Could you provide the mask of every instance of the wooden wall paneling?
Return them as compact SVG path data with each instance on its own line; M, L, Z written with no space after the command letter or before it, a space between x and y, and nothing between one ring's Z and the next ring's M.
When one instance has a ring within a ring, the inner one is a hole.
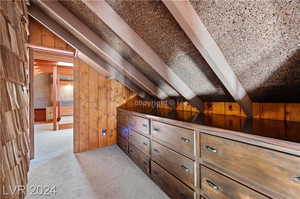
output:
M74 111L73 120L74 125L73 140L73 151L76 153L80 152L80 62L76 57L74 60L74 100L73 113Z
M285 120L285 104L283 103L263 103L262 106L262 111L261 118L264 119L284 120Z
M108 127L108 123L107 116L108 118L107 111L108 110L107 103L108 99L107 94L106 81L107 81L104 76L99 75L98 78L98 83L99 101L98 105L99 123L99 132L100 130L99 139L99 147L103 147L108 145L108 136L103 134L102 131L106 129L107 131Z
M262 103L253 103L252 106L253 114L253 118L258 119L260 119L262 115L263 110L262 105Z
M99 145L99 139L98 134L99 136L98 129L98 104L99 100L98 95L98 89L97 73L92 68L88 67L89 73L89 77L88 82L89 80L88 88L87 88L89 91L88 99L89 107L89 116L88 114L89 122L89 149L96 149Z
M67 45L64 41L57 37L54 37L54 48L63 50L67 50Z
M114 144L114 140L113 142L114 136L114 105L115 103L113 85L113 80L108 80L107 84L108 100L108 134L108 145L110 145Z
M238 103L228 102L223 103L225 104L225 115L228 115L241 116L241 108L239 104Z
M38 23L32 20L30 22L30 27L29 31L30 29L29 43L35 45L41 46L43 45L42 42L42 26Z
M52 48L55 46L54 43L54 35L47 30L47 29L43 27L42 32L42 42L43 46L47 47Z
M286 104L286 120L291 121L300 121L300 104L292 103L288 103L290 104Z
M79 108L80 106L80 120L79 118L80 125L79 129L80 135L80 151L84 151L89 149L89 122L88 118L89 114L89 107L88 98L89 92L88 88L89 80L89 71L88 67L82 64L80 64L80 96L79 98L80 102Z

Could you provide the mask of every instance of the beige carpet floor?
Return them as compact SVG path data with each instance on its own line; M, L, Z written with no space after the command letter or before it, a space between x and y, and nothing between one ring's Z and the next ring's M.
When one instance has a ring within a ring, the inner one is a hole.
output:
M72 130L51 131L51 126L43 125L36 125L35 127L37 134L35 141L36 145L36 152L35 159L31 161L31 166L29 176L28 194L26 199L169 199L167 195L162 192L159 187L154 184L118 147L116 145L82 153L76 154L72 154L72 138L73 140Z

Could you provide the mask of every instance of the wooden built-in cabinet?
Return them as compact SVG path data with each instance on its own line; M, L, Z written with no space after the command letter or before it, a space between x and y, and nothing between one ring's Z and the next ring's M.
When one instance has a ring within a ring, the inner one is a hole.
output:
M299 150L295 149L296 144L289 148L288 142L284 141L264 138L250 139L246 136L238 136L227 129L218 129L207 126L187 123L148 114L144 114L120 109L118 112L118 144L123 151L166 193L173 199L265 199L269 198L284 199L298 199L300 196L300 154ZM281 142L287 147L282 147Z

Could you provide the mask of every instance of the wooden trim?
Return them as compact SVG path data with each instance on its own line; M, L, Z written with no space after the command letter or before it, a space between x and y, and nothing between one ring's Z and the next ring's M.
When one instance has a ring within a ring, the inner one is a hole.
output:
M28 44L27 45L28 47L33 50L33 55L34 59L43 60L52 61L59 62L57 61L66 62L71 62L73 61L74 53L70 51L61 50L39 46Z
M165 80L168 84L189 101L202 110L203 110L203 103L202 101L191 88L189 88L185 82L179 78L176 74L156 53L123 19L111 8L109 4L104 1L82 1L85 5L91 9L96 16L100 19L116 34L128 45L151 66L154 71ZM98 11L101 10L101 12Z
M70 58L74 57L74 52L70 51L62 50L54 48L50 48L42 46L35 45L31 44L27 44L27 47L31 48L29 49L33 49L33 51L37 52L39 51L44 52L48 52L60 54L61 56L72 57Z
M129 78L137 84L152 94L160 99L164 99L168 97L166 93L153 83L144 75L140 72L131 64L125 59L114 49L110 46L96 34L85 24L58 2L48 1L37 1L39 5L49 12L56 18L56 20L61 22L73 32L74 32L86 42L90 45L94 47L98 54L104 57L108 62L113 64L119 71L123 73ZM55 28L53 31L56 32Z
M252 117L252 102L250 98L231 68L222 52L202 22L196 11L188 0L181 1L169 0L163 0L163 2L177 21L186 34L190 39L206 61L227 90L232 96L240 105L248 117Z

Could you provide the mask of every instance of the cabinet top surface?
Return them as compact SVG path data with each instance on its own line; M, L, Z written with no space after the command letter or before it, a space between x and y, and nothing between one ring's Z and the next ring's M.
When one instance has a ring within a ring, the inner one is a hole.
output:
M137 115L151 119L171 124L199 130L205 133L210 133L214 132L218 135L226 137L226 136L236 136L263 142L291 148L298 151L297 154L300 154L300 122L294 122L263 119L248 119L244 117L212 114L203 114L195 112L185 111L174 111L165 109L161 109L129 108L124 109L118 109L121 111L130 112Z

